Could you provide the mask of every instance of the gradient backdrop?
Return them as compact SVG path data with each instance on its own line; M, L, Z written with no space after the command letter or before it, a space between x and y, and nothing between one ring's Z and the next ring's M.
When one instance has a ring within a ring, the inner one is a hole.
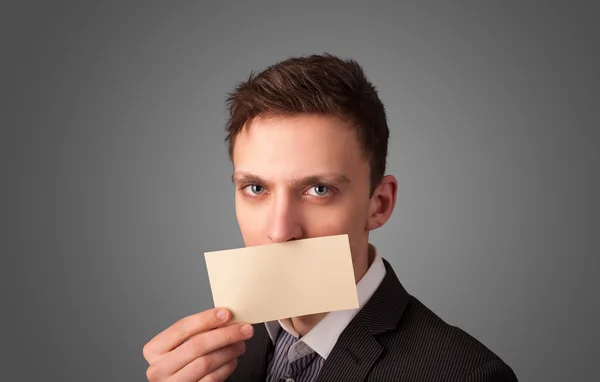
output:
M153 2L16 2L0 5L1 79L1 115L2 327L1 381L145 381L144 343L178 319L213 306L202 252L242 246L234 213L231 171L224 141L224 95L251 72L293 55L327 52L358 59L378 89L388 111L391 130L389 172L397 176L400 188L397 209L387 225L373 234L373 241L395 268L406 288L448 322L470 332L508 362L522 381L598 381L599 264L598 71L600 64L597 2L505 2L451 1L351 5L298 2Z

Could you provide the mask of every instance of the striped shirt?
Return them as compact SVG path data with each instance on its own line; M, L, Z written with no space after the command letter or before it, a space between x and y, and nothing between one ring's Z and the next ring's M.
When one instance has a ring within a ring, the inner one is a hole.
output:
M280 330L274 351L268 367L268 375L267 382L315 382L324 362L324 359L306 344L285 330Z

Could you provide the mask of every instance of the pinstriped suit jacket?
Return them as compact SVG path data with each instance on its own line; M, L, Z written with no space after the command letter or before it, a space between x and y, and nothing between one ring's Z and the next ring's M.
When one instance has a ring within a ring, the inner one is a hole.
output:
M476 339L460 329L446 323L405 290L388 262L384 260L387 272L382 282L372 297L343 331L322 368L318 378L318 382L333 381L349 382L370 381L469 382L512 382L517 380L513 370L495 354ZM256 324L255 334L247 343L247 350L238 360L237 368L227 381L232 382L265 382L268 356L273 347L264 324Z

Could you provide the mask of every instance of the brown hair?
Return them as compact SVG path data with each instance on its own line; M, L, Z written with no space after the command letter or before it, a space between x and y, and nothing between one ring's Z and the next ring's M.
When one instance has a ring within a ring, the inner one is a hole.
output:
M258 74L251 73L249 79L241 83L228 95L226 103L229 115L226 127L229 154L232 159L235 139L245 124L260 115L290 115L303 113L327 115L331 115L353 122L366 159L370 161L371 193L380 182L385 173L389 132L385 110L375 88L367 79L362 68L356 61L349 59L345 60L330 54L289 58L267 68Z

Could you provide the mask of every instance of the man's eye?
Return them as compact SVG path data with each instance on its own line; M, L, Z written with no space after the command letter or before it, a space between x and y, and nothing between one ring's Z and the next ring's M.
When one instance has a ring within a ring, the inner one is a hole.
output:
M264 191L264 187L260 185L256 184L254 184L247 186L246 189L253 194L257 195L263 193Z
M323 185L318 185L311 187L308 192L308 194L315 196L325 196L329 192L329 188L327 186Z

